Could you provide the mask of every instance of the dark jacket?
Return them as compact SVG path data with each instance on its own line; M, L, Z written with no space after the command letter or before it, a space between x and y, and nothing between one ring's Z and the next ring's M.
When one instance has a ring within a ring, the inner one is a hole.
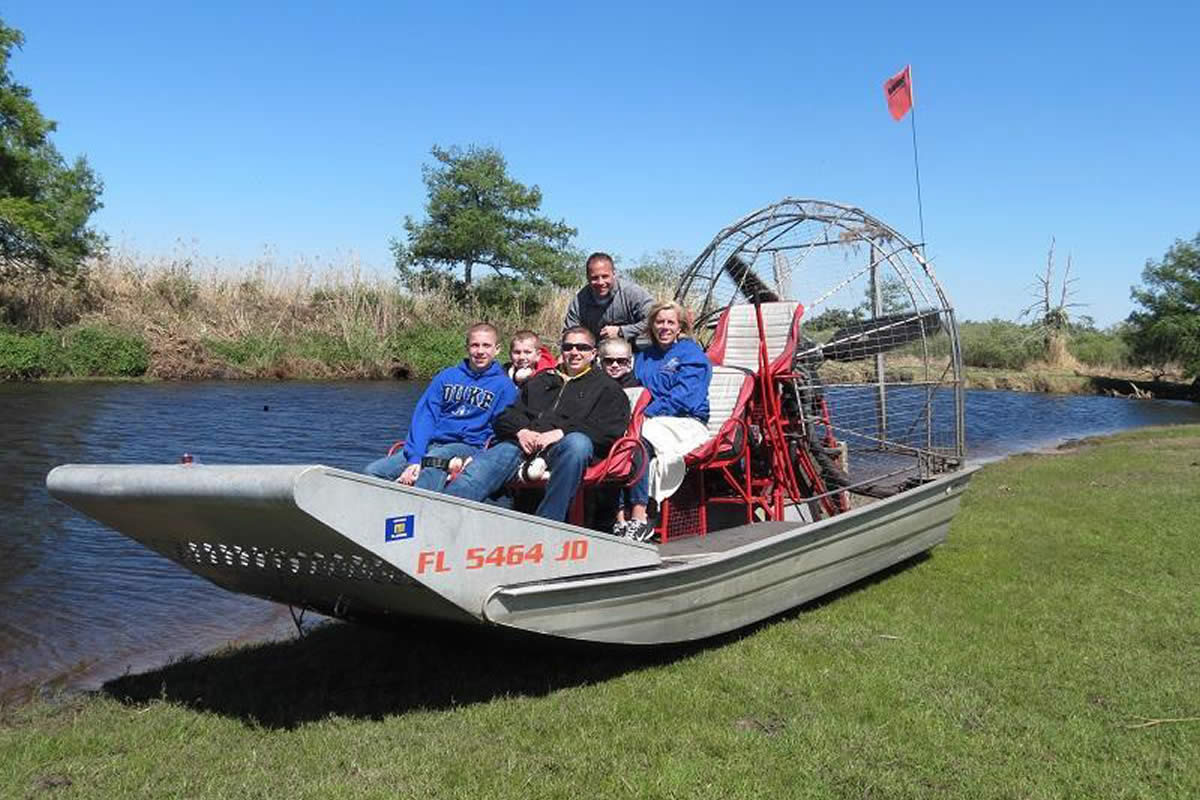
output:
M514 441L519 430L527 428L540 433L560 428L566 434L580 431L592 440L594 458L603 458L613 443L624 433L629 421L629 402L620 386L595 366L568 382L558 370L548 370L531 376L521 388L518 400L496 419L494 427L497 438Z

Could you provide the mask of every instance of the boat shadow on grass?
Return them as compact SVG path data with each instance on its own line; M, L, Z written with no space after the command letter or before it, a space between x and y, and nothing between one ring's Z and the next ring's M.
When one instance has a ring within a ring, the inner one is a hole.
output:
M118 677L104 684L98 692L132 706L161 701L236 718L248 724L284 730L332 716L377 720L415 710L444 710L509 696L543 696L559 690L608 680L633 671L679 661L752 635L761 629L796 618L924 561L929 556L922 554L827 595L744 628L698 642L650 647L616 646L574 642L491 628L415 622L387 629L337 622L317 626L300 639L241 647L183 660L150 671Z

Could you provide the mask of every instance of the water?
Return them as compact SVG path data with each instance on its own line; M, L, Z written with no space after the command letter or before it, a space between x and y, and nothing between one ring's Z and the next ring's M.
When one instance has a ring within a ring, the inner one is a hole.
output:
M206 652L225 644L292 635L292 622L285 607L225 592L48 497L44 475L57 463L175 463L185 451L206 463L317 463L357 470L401 437L423 385L400 383L212 383L188 384L88 384L0 385L0 591L0 699L19 687L47 683L86 687L129 670L141 670L190 653ZM981 391L967 395L968 442L972 458L987 458L1053 445L1066 439L1142 426L1200 421L1200 404Z
M187 452L206 463L321 463L357 471L403 434L422 385L401 383L235 383L187 384L82 384L0 385L0 591L0 699L13 687L59 678L72 685L89 685L122 672L209 650L231 641L257 640L291 634L292 623L285 607L225 592L49 497L44 485L47 471L59 463L171 463Z

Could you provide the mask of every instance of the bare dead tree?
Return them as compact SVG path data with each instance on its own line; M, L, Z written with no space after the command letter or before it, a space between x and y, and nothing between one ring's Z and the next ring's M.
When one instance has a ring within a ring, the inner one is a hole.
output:
M1071 277L1072 257L1068 254L1066 267L1057 294L1057 302L1054 302L1055 288L1054 272L1055 238L1052 236L1044 275L1034 275L1037 283L1031 287L1036 300L1020 313L1020 318L1033 317L1033 328L1042 340L1047 363L1058 367L1067 363L1067 343L1069 339L1070 309L1087 305L1082 303L1069 302L1075 295L1074 286L1078 279Z

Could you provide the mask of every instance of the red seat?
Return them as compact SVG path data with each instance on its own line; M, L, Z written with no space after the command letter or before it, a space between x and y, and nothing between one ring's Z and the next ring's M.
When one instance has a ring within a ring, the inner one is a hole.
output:
M760 338L756 308L761 308L768 369L771 375L789 371L800 338L800 326L805 307L797 302L767 302L757 306L746 304L731 305L720 316L714 336L706 352L714 365L739 367L757 374L760 370Z
M794 440L811 424L824 426L825 446L836 447L827 409L822 401L820 415L812 420L784 418L781 407L781 395L785 385L796 391L803 391L801 380L808 381L806 376L793 374L792 365L802 337L800 329L804 306L796 302L769 302L758 304L739 304L728 307L721 317L708 351L714 363L740 366L754 370L757 381L753 412L754 420L769 443L772 460L767 474L755 480L756 489L770 495L767 518L782 519L785 502L797 502L804 496L815 496L826 513L831 515L849 508L844 493L828 494L824 482L807 449L790 447L789 440Z
M785 505L815 497L827 514L834 514L849 508L844 493L829 493L807 449L794 444L810 424L823 426L826 446L836 446L824 403L819 417L811 419L784 417L780 401L785 388L801 392L804 376L793 374L792 364L803 338L800 329L805 307L796 301L730 305L721 315L707 353L714 366L714 387L710 387L710 440L685 457L686 464L695 471L687 477L683 490L661 507L658 531L661 542L673 536L708 533L708 504L733 504L745 507L746 522L753 522L758 511L766 519L783 519ZM752 427L765 443L769 462L756 468L763 474L752 475L748 440ZM720 408L728 408L728 416L721 418ZM717 476L723 483L715 486L710 481ZM726 491L713 496L718 486Z
M695 523L691 525L679 519L680 504L669 499L661 503L657 531L660 541L665 542L673 535L706 534L708 530L708 503L733 503L745 505L747 522L752 521L753 503L750 485L748 407L754 393L755 377L749 370L730 366L714 366L709 389L709 419L707 425L711 438L685 456L685 464L696 473L692 479L698 490L695 505ZM715 472L733 492L733 497L709 497L707 481L708 472ZM729 468L741 463L740 475Z
M644 412L651 399L648 391L642 389L632 402L630 423L625 432L610 448L608 455L603 459L589 466L585 472L581 482L582 486L591 486L603 484L613 484L623 486L631 486L641 477L646 467L645 448L640 439L641 426L644 419Z

